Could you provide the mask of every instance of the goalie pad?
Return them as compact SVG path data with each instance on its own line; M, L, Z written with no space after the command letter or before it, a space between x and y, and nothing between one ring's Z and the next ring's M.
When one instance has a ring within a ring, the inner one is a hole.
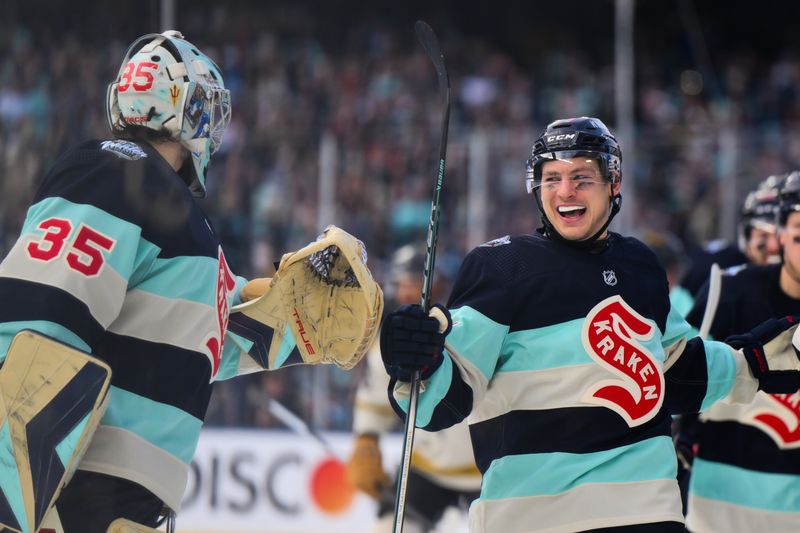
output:
M76 469L107 406L111 370L106 364L89 355L50 338L24 329L13 338L0 372L0 526L19 533L32 533L38 530L57 497Z
M367 255L363 242L331 224L316 241L295 252L284 255L266 293L259 298L232 308L229 324L231 330L255 342L261 366L265 368L275 368L287 327L292 333L302 362L309 364L332 363L343 369L350 369L361 359L375 338L383 308L383 294L367 267Z

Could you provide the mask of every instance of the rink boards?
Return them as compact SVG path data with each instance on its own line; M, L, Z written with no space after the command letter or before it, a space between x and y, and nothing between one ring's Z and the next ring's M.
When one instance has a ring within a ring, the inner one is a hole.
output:
M323 446L314 439L283 430L238 430L204 429L193 462L181 511L178 515L177 530L184 533L367 533L375 515L375 502L346 485L343 462L349 457L353 438L350 433L329 433L322 435L336 457L327 452ZM390 435L382 440L384 467L390 472L398 466L402 444L400 435Z

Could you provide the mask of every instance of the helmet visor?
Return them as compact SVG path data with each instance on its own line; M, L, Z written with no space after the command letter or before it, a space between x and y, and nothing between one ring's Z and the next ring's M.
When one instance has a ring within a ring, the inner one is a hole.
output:
M223 134L231 118L230 95L229 90L196 84L187 104L184 109L184 119L192 132L192 138L210 138L210 154L216 152L220 146Z
M538 190L557 190L563 181L567 181L577 190L585 190L600 185L607 185L611 179L607 179L608 157L615 157L606 154L594 152L568 150L570 151L550 151L539 154L527 161L526 168L526 187L528 194ZM569 163L569 167L557 169L543 169L545 163L551 161L558 161Z
M212 154L218 150L220 146L224 132L230 122L231 116L230 91L226 89L215 89L212 91L211 106L211 116L209 137L211 141L211 152Z

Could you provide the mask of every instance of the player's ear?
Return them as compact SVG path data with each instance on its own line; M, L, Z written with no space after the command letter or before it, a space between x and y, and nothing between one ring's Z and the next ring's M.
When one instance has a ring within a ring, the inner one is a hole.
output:
M613 177L612 188L613 195L615 196L619 194L622 186L621 176L617 175L616 173Z

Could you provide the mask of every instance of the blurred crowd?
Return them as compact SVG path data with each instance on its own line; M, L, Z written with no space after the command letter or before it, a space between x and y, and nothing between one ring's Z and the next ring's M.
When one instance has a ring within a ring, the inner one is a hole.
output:
M219 62L232 95L233 119L210 169L208 198L202 202L219 233L234 271L244 276L270 275L273 261L314 239L327 223L334 223L365 241L373 271L380 280L392 251L402 244L425 239L440 134L442 108L433 68L409 26L374 17L353 18L351 25L331 27L303 3L267 10L258 4L181 13L178 30ZM753 53L732 52L718 58L713 72L692 69L677 61L662 61L646 48L637 51L636 160L624 179L636 181L637 203L623 207L634 212L636 227L668 231L689 250L719 235L720 185L730 178L737 184L737 207L746 192L764 177L800 167L800 57L788 53L766 62ZM452 82L452 104L439 260L447 273L472 244L468 237L471 151L483 146L488 162L488 186L481 205L489 222L485 238L533 231L539 216L523 187L524 167L533 140L549 121L564 116L598 115L614 130L614 75L612 35L598 43L610 50L603 61L570 43L558 44L534 66L523 65L491 43L444 24L438 28ZM0 23L0 251L4 255L14 241L38 181L59 152L84 139L108 137L104 107L105 92L128 43L143 32L138 25L119 29L110 38L91 23L57 31L47 16L34 25L7 15ZM272 397L321 429L349 429L357 371L348 375L334 369L297 367L222 384L217 390L208 420L212 424L280 426L265 406ZM333 207L320 204L320 178L325 173L335 181Z

